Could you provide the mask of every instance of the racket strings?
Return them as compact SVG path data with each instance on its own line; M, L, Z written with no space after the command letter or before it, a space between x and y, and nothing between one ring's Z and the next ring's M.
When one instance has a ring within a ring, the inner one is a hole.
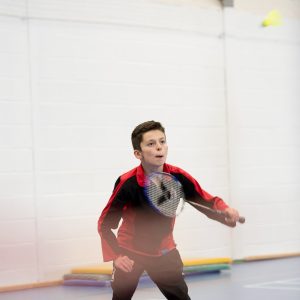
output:
M169 217L173 217L179 214L183 207L183 192L180 183L176 180L168 176L163 174L152 176L149 180L147 188L148 197L153 205L158 211L164 215Z

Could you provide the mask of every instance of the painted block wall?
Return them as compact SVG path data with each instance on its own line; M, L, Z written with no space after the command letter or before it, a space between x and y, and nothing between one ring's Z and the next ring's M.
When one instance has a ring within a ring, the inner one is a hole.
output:
M299 119L300 109L299 95L300 61L300 22L294 18L283 18L283 26L262 28L261 21L265 15L248 13L244 11L227 9L225 13L226 27L226 78L228 90L228 113L230 192L232 202L248 214L247 226L243 226L240 231L235 231L233 235L233 248L234 254L242 257L260 255L264 253L271 254L300 252L300 217L296 215L300 208L298 197L300 189L300 123ZM284 5L280 10L284 11Z
M35 181L33 161L32 126L31 112L32 108L30 95L27 28L21 19L1 16L0 37L1 44L0 51L0 158L0 222L1 226L0 235L0 285L6 285L16 282L33 282L37 280L37 247L36 224L36 214Z

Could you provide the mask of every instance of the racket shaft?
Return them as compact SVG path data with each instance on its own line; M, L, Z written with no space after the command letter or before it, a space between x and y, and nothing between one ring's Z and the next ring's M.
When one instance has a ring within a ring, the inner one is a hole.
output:
M198 207L206 210L216 214L219 215L226 217L228 217L227 213L224 211L212 209L208 207L195 202L187 201L193 205L194 205ZM242 224L245 223L245 218L242 216L240 216L238 220L238 222Z

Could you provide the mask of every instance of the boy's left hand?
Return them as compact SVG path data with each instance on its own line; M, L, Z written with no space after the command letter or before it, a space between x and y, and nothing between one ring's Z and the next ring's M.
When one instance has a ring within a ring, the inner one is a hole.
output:
M236 226L236 222L238 222L240 216L238 211L236 209L229 207L225 209L227 216L225 219L226 224L231 227L235 227Z

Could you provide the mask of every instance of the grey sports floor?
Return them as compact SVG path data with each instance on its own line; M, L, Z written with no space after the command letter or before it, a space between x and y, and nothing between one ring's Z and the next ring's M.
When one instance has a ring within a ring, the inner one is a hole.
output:
M189 287L189 292L191 299L196 300L200 299L211 300L259 300L263 299L282 300L300 300L300 257L234 264L230 271L222 271L221 273L202 275L185 278ZM40 288L28 290L4 293L0 293L0 300L86 300L106 300L111 299L111 288L68 286L56 286L54 287ZM150 282L144 282L139 285L133 299L136 300L156 300L164 298L158 289Z

